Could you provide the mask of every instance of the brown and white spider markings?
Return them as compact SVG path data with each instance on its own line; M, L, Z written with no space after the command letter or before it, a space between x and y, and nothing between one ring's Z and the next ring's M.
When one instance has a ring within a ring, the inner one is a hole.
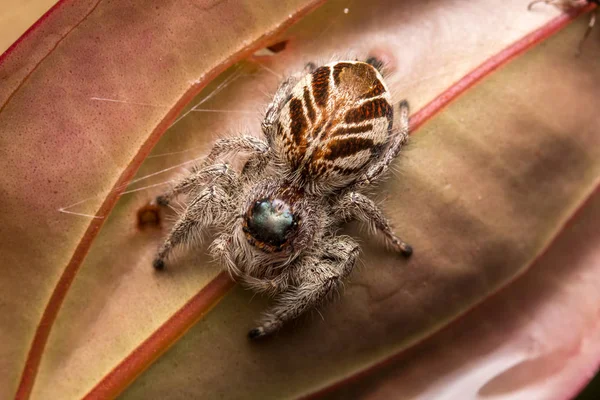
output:
M362 192L384 174L409 136L409 107L406 101L401 101L398 108L399 124L393 127L394 112L389 91L378 69L380 62L373 58L366 62L350 61L336 62L317 68L310 64L303 75L293 75L281 84L267 110L262 125L265 141L249 135L218 140L202 163L189 175L157 199L158 204L167 205L177 195L187 195L189 203L159 250L153 266L160 270L174 247L186 243L194 243L208 226L216 227L219 236L210 245L210 254L220 261L234 279L252 290L275 296L275 304L265 312L258 326L249 332L250 339L272 334L285 323L319 304L329 296L354 267L360 250L358 243L352 237L335 234L340 225L351 220L362 221L381 234L396 251L408 257L413 249L395 235L387 219L373 201ZM238 152L249 153L249 159L239 173L222 161L223 157Z

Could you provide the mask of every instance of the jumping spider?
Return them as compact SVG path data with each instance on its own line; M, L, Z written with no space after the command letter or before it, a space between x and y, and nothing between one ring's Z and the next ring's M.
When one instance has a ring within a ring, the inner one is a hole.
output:
M309 64L304 73L291 76L281 84L267 110L261 127L266 141L249 135L217 140L206 158L192 173L155 200L164 207L179 195L186 195L191 200L159 250L153 264L156 269L161 270L174 247L186 242L194 242L200 232L210 226L216 227L220 235L210 245L210 254L220 261L233 278L252 290L275 296L275 304L265 312L259 326L248 333L252 339L273 333L285 323L321 303L352 271L360 250L359 244L349 236L335 234L340 225L351 220L362 221L381 234L394 249L405 256L411 256L412 248L394 234L387 219L373 201L362 192L384 174L408 138L409 126L409 107L406 101L400 102L398 109L399 125L393 128L394 111L389 92L378 69L382 63L372 58L366 62L340 61L319 67ZM239 173L221 161L222 157L237 152L249 153L249 158Z

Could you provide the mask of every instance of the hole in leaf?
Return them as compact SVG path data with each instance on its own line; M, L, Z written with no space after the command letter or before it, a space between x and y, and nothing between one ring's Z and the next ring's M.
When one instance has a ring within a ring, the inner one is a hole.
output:
M282 51L286 48L288 41L286 40L284 40L267 47L267 49L268 49L274 53L278 53Z
M278 42L264 48L254 53L255 56L272 56L275 54L282 52L286 48L289 41L288 40L284 40L279 42Z

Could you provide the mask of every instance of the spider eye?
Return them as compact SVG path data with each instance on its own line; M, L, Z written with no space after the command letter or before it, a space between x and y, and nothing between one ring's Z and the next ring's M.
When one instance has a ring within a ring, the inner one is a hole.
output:
M298 225L297 217L292 212L288 203L278 199L270 199L266 198L255 202L251 207L245 218L245 230L255 239L260 242L273 246L281 246L286 243L290 234Z

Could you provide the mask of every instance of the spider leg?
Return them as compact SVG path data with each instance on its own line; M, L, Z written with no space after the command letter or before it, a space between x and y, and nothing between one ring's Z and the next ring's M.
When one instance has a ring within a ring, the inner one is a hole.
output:
M391 163L398 154L402 145L407 141L409 132L409 106L407 100L402 100L399 105L399 113L400 125L398 130L391 139L389 144L384 154L377 162L373 164L361 178L359 178L355 184L358 187L369 185L387 171Z
M241 176L246 180L251 180L261 173L270 161L269 153L255 153L245 163L241 172Z
M347 236L339 236L331 238L323 243L318 256L314 257L308 256L299 260L297 265L293 266L296 275L291 279L297 284L276 296L274 305L265 312L259 326L248 332L249 339L256 339L270 334L282 327L284 323L293 319L323 302L352 270L355 264L360 249L357 243L351 238Z
M213 224L220 222L224 217L228 215L228 207L230 196L222 186L214 184L201 191L199 195L192 200L181 217L175 224L160 248L156 257L153 263L154 268L160 270L164 269L165 265L165 261L176 246L190 242L198 233L202 229Z
M221 235L213 241L210 247L210 253L214 258L219 260L229 273L233 280L238 281L248 288L255 292L267 294L273 296L284 291L289 287L290 273L290 269L284 269L278 274L269 279L263 279L252 276L240 270L235 259L235 255L231 255L232 239L233 235L229 233Z
M542 3L555 6L563 10L568 10L573 8L582 7L588 4L594 3L600 6L600 0L535 0L530 2L528 6L528 10L532 10L532 9L535 4ZM583 37L579 43L578 48L577 55L580 55L582 52L584 43L591 33L594 27L596 20L596 14L597 12L595 8L591 13L590 19L585 33Z
M241 276L240 279L246 287L257 293L264 293L271 296L274 296L285 291L289 288L289 283L290 275L285 271L281 271L283 272L271 279L261 279L246 275Z
M170 201L178 195L188 193L201 182L211 178L218 179L221 177L225 177L229 179L229 185L237 182L237 178L231 168L226 164L217 164L211 165L221 156L233 152L247 152L266 156L269 149L268 145L263 141L255 137L247 135L229 138L222 138L216 141L209 154L196 169L196 171L176 184L171 190L156 198L157 204L164 206L168 205Z
M229 164L214 164L196 171L178 182L176 185L166 192L156 198L156 203L162 206L167 206L176 196L183 194L187 194L191 192L196 188L209 184L211 182L219 183L223 182L228 187L237 186L237 176Z
M206 166L212 164L220 157L229 153L246 152L256 154L266 154L269 150L269 145L262 140L253 136L247 135L239 136L228 138L222 138L216 141L207 157L203 161L201 166Z
M382 233L386 240L395 250L408 257L412 254L413 250L409 244L403 241L395 235L390 225L388 220L383 213L371 199L362 194L354 192L350 192L342 198L338 206L338 211L344 219L349 220L355 219L368 224L376 231Z
M584 43L591 33L594 27L596 22L596 17L597 11L596 9L591 12L591 14L590 19L586 31L579 44L578 49L578 53L581 54L582 52Z

